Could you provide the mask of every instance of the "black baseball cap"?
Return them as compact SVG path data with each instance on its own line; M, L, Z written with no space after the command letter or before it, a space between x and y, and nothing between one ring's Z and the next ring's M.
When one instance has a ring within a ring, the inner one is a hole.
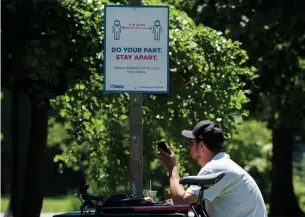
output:
M198 141L202 141L206 144L210 146L212 148L223 148L224 139L224 135L220 127L215 123L209 120L203 120L196 124L193 130L184 130L181 132L183 136L191 139L195 139Z

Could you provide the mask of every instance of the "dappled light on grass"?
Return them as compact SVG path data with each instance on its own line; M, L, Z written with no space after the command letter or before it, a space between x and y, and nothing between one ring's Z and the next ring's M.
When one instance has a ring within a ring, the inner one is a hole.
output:
M81 204L79 200L75 198L74 199L72 195L68 195L66 196L58 197L44 198L43 203L43 205L41 213L48 212L64 212L79 209L79 208ZM9 198L7 197L1 197L1 213L4 213L6 210L9 203Z

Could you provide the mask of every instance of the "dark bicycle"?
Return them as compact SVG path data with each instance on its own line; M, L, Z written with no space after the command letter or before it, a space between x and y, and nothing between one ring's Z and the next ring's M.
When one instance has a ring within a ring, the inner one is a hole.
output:
M179 184L186 185L197 185L201 187L197 202L189 205L169 205L161 202L153 203L147 201L143 199L128 198L128 195L122 193L113 195L106 200L102 194L94 194L88 193L89 185L82 186L75 196L82 200L82 204L80 210L56 215L52 217L70 217L89 216L102 217L135 216L140 217L144 216L165 217L187 217L190 210L193 211L195 217L209 217L209 216L206 210L203 195L205 190L215 184L224 177L225 173L216 173L203 176L188 176L181 179ZM94 207L89 209L88 207Z

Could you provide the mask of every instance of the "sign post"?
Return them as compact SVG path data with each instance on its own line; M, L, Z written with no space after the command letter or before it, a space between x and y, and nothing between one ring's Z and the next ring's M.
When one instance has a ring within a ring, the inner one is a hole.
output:
M138 198L142 197L143 183L143 136L142 113L142 101L143 93L168 93L169 89L169 12L168 6L148 6L140 5L142 0L129 0L130 5L106 5L104 13L104 25L105 29L104 36L104 92L130 93L129 111L130 125L130 168L131 190L132 196Z

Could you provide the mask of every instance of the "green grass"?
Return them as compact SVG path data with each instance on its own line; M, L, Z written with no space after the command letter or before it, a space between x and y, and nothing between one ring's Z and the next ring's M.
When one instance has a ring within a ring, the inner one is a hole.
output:
M64 197L44 198L43 203L42 211L40 212L63 212L75 210L79 208L80 206L80 201L76 198L74 198L70 196L66 196ZM9 198L7 197L3 197L2 195L1 200L1 212L5 212L7 208L9 202Z
M7 198L1 197L1 213L5 212L8 205L9 199Z
M300 208L304 213L305 211L305 187L304 185L305 171L297 171L295 168L294 172L293 181L294 191L298 199Z

